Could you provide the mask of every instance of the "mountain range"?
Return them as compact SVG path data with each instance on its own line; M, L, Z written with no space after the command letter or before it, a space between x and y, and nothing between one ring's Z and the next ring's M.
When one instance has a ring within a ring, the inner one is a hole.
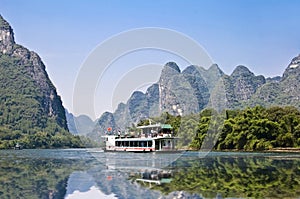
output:
M230 75L225 74L215 63L208 69L199 66L193 65L186 67L182 72L176 63L170 62L164 65L158 82L150 86L145 93L138 91L133 92L131 96L126 103L120 103L114 113L108 112L103 113L100 118L95 121L93 130L88 132L94 134L104 134L109 126L116 130L124 130L143 119L158 116L163 112L167 112L173 115L186 115L198 112L206 108L213 108L219 111L226 109L240 109L260 105L268 107L273 106L293 106L300 108L299 98L300 100L300 54L291 60L282 76L267 78L261 75L256 75L246 67L241 65L237 66Z
M218 111L226 109L241 109L248 106L252 107L257 105L268 106L278 105L283 106L290 105L300 108L300 66L300 54L291 60L282 76L267 78L261 75L256 75L244 66L237 66L230 75L225 74L215 63L207 69L196 65L187 66L182 72L175 62L166 63L161 72L159 80L148 88L145 93L138 91L134 91L126 103L120 103L114 112L105 112L95 121L84 115L76 117L64 109L62 101L48 75L44 64L38 54L16 43L14 37L14 33L8 22L0 14L0 142L0 148L10 146L17 140L27 143L29 148L37 145L30 145L32 139L39 140L35 137L43 138L38 141L40 146L44 145L43 140L56 136L57 141L69 137L69 131L77 135L87 135L91 137L99 137L99 133L104 134L109 126L114 130L124 130L143 119L159 116L165 112L181 116L196 113L206 108L212 108ZM48 144L57 145L50 138Z

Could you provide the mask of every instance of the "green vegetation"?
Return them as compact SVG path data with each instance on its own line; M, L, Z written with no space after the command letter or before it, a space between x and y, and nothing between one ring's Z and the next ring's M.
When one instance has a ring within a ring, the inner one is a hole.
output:
M54 158L49 156L53 155L53 151L48 154L46 150L37 154L33 149L32 151L27 151L27 154L12 153L11 151L4 151L1 153L0 166L0 179L1 183L0 192L0 198L6 199L13 198L43 199L52 198L63 198L65 195L67 182L71 173L75 171L79 171L83 168L87 168L89 161L85 161L71 158L62 158L58 156ZM42 153L47 154L44 158L38 156ZM29 153L35 154L28 158ZM56 153L63 153L61 150ZM22 155L27 157L19 157Z
M256 151L263 150L267 150L280 147L300 147L300 113L295 107L274 107L266 108L259 106L251 108L247 108L243 110L227 110L220 114L211 109L205 109L200 113L181 117L179 116L173 116L167 113L162 114L161 117L153 118L154 121L158 122L171 124L174 128L175 135L180 138L178 142L178 147L197 150L202 149L229 150ZM140 124L146 124L147 120L140 122Z
M290 107L278 107L264 108L260 106L252 108L248 108L241 111L231 111L227 114L227 118L224 123L224 127L220 134L216 149L222 150L227 149L248 150L266 150L278 147L300 147L300 112L296 108Z
M45 99L42 95L43 92L41 87L30 75L29 71L33 70L31 63L22 63L22 59L2 54L0 54L0 149L6 149L14 147L18 143L25 148L55 148L78 147L83 147L80 137L71 135L64 126L59 116L49 116L44 109ZM54 105L56 106L57 101L53 101Z
M159 190L166 195L173 191L183 190L189 193L193 193L198 194L206 198L215 198L218 193L224 198L297 198L300 193L300 180L299 159L281 159L269 157L241 157L223 156L214 157L207 156L206 158L198 159L200 158L192 159L182 158L178 160L173 164L174 174L170 184L154 185L153 189Z

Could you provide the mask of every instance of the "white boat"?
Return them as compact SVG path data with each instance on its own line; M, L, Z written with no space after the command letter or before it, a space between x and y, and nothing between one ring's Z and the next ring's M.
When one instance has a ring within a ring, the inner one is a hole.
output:
M105 140L105 151L116 151L139 152L167 152L176 151L175 147L175 143L177 138L173 136L173 129L171 125L167 124L153 124L155 125L140 126L136 127L139 129L138 135L134 136L122 135L121 134L117 135L108 135L104 136Z

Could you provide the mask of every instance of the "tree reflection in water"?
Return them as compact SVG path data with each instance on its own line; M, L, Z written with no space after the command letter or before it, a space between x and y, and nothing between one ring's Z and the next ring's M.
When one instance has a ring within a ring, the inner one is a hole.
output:
M230 197L235 198L299 198L300 194L300 155L295 154L235 153L219 153L213 152L204 157L200 158L198 152L189 152L174 162L169 167L161 168L168 171L172 171L170 176L166 176L166 172L150 173L151 180L160 181L159 185L153 184L150 189L149 186L140 187L143 182L136 182L129 178L133 170L112 169L106 165L106 157L104 153L99 153L99 158L96 159L85 151L77 150L70 151L66 150L24 150L18 151L8 150L6 151L0 151L0 198L28 198L32 199L63 198L68 194L76 193L73 190L80 190L84 192L92 186L94 186L105 195L114 195L119 198L155 198L162 196L162 198L171 198L178 197L182 195L200 198ZM124 159L132 157L136 154L121 153L123 154L116 154L116 162L121 156ZM146 179L147 175L142 176L140 175L136 178ZM85 179L80 174L87 174L89 177ZM141 168L133 168L136 172L141 171ZM149 157L145 155L145 160ZM80 183L85 181L85 185Z
M172 192L180 190L193 194L198 194L206 198L215 198L217 194L223 197L246 198L299 198L300 194L300 160L299 156L289 156L285 154L282 156L277 156L275 154L268 156L260 155L256 157L252 156L209 156L200 159L188 157L180 159L173 164L174 168L174 175L171 183L152 187L167 195Z
M27 198L34 199L63 198L66 192L66 185L69 177L72 172L84 169L90 160L86 159L84 161L73 157L66 157L67 151L63 152L58 150L24 150L16 152L8 150L6 151L1 151L0 158L0 180L1 184L0 189L0 198Z

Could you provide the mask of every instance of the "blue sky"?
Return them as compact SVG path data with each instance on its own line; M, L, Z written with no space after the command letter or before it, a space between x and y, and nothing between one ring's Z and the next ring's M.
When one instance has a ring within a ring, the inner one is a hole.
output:
M178 31L190 37L199 43L226 74L230 74L237 65L244 65L257 75L274 76L282 74L292 58L300 53L300 28L299 24L300 16L299 10L300 6L300 1L294 0L205 0L189 0L185 1L173 0L149 1L120 0L102 1L76 1L66 0L60 1L56 0L50 1L28 0L0 0L0 14L13 26L16 41L39 54L46 65L47 72L62 98L65 107L72 111L72 102L74 82L82 64L91 52L101 43L112 36L131 29L147 27L159 27ZM171 56L153 56L153 62L165 64ZM111 111L113 107L105 106L96 106L96 118L105 110ZM103 93L99 91L97 100L98 104L102 104ZM147 56L138 54L134 56L128 56L132 59L142 59ZM133 70L129 65L127 70ZM181 69L187 66L180 65ZM117 65L114 70L118 70Z

